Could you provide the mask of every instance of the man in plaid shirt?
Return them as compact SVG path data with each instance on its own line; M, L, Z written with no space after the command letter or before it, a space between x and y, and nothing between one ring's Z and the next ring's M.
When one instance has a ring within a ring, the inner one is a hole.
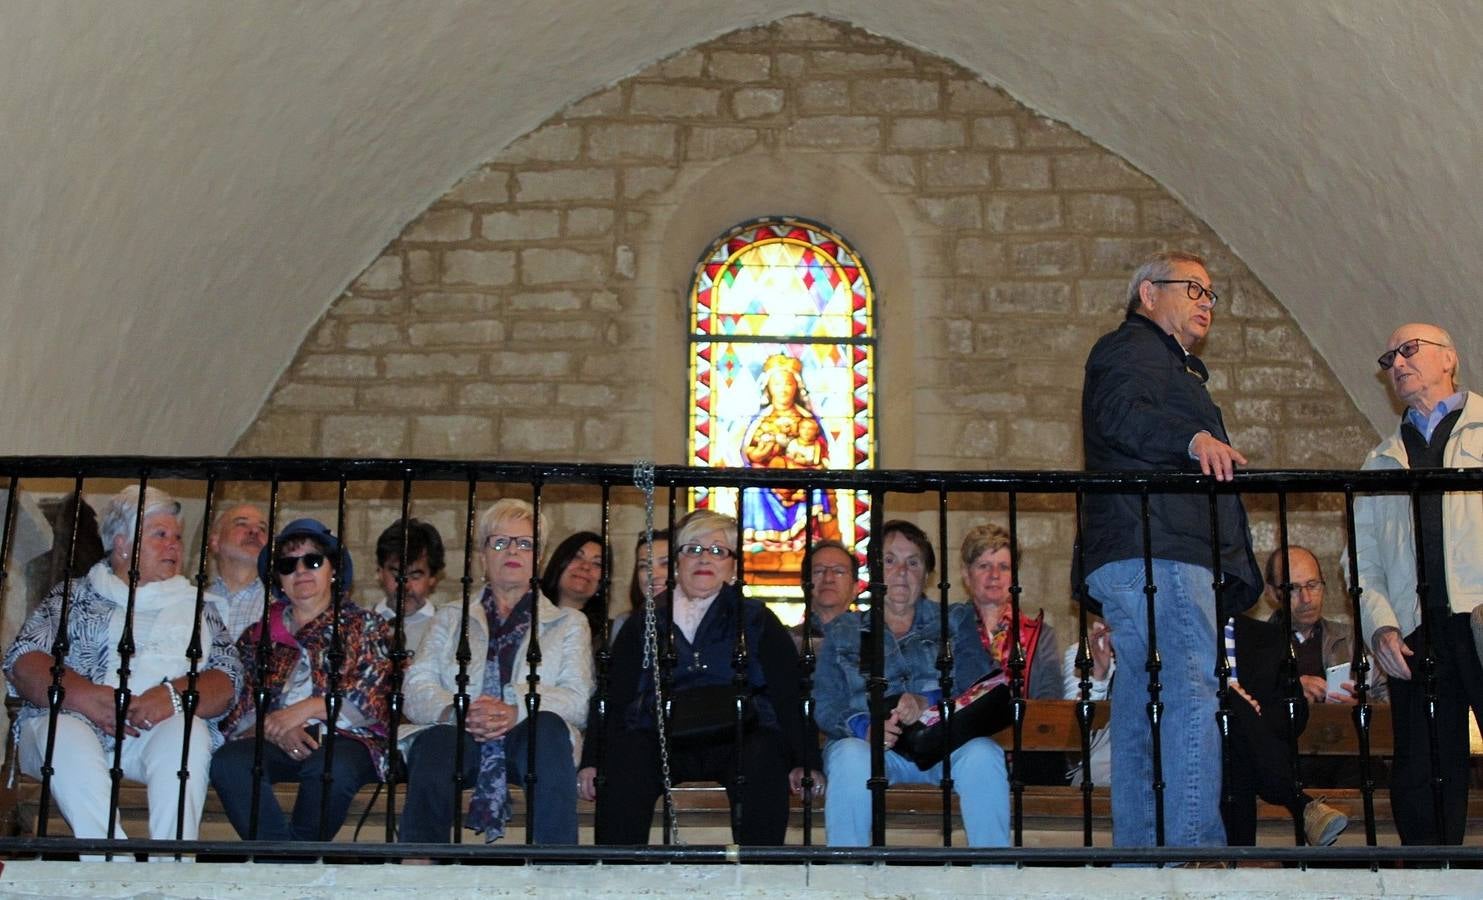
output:
M215 604L231 640L235 641L245 628L261 620L264 603L264 589L257 565L259 553L267 541L267 521L261 510L253 504L246 503L227 507L213 521L209 547L216 573L209 587L210 600Z

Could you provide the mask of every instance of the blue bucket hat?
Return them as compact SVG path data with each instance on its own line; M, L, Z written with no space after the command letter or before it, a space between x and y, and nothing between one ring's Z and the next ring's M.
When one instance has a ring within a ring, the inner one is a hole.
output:
M289 523L280 531L272 544L264 546L259 552L258 569L260 578L267 579L272 575L269 553L271 547L281 548L284 544L297 538L306 537L312 538L325 547L327 555L339 574L344 597L350 598L353 581L353 560L348 549L343 550L343 569L339 568L342 550L341 544L327 526L314 518L300 518ZM279 582L275 577L268 581L273 587L273 595L281 599L285 598Z

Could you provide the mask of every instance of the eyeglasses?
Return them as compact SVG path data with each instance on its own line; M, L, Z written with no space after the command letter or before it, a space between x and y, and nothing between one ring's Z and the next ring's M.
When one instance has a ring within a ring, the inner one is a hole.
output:
M1175 284L1182 284L1186 286L1186 294L1190 300L1198 302L1207 296L1212 307L1219 302L1219 296L1215 291L1202 285L1197 281L1185 279L1164 279L1154 280L1150 279L1150 283L1162 285Z
M1325 581L1318 579L1314 579L1303 583L1294 583L1292 587L1294 591L1303 591L1309 594L1318 594L1323 592L1325 588Z
M1407 359L1411 358L1419 351L1422 344L1444 347L1449 347L1446 344L1419 338L1413 338L1402 343L1378 357L1377 361L1381 370L1388 370L1392 368L1397 354Z
M718 559L727 559L735 556L735 552L731 548L720 545L703 546L699 544L691 543L678 546L678 553L683 557L697 558L707 554Z
M529 537L514 537L491 535L484 540L486 549L501 552L511 548L524 552L529 552L533 550L535 545L533 539Z
M279 557L275 560L274 567L279 576L289 576L297 570L298 564L302 561L306 569L312 571L317 570L325 564L326 556L315 551L298 556L287 556Z
M813 579L817 581L822 581L830 577L843 579L849 576L852 570L846 566L834 565L836 566L814 566L812 570Z

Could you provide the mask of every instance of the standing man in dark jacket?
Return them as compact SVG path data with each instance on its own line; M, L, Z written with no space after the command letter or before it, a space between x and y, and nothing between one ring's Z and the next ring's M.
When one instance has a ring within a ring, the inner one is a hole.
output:
M1210 330L1217 298L1202 258L1190 253L1160 253L1139 267L1130 281L1126 318L1119 328L1099 339L1087 360L1082 405L1085 466L1090 471L1202 472L1225 482L1246 459L1230 445L1221 415L1205 387L1209 372L1191 350ZM1201 494L1153 494L1149 497L1149 523L1163 714L1160 725L1166 846L1205 846L1225 843L1219 807L1220 777L1212 777L1212 762L1219 759L1215 665L1217 616L1208 496ZM1114 843L1119 846L1151 846L1157 843L1151 719L1137 714L1149 701L1149 679L1138 672L1150 658L1141 496L1133 493L1088 495L1082 538L1089 602L1100 609L1111 629L1115 654L1128 668L1113 684L1112 746ZM1261 594L1261 580L1250 546L1246 517L1238 495L1222 494L1217 505L1224 614L1247 609Z

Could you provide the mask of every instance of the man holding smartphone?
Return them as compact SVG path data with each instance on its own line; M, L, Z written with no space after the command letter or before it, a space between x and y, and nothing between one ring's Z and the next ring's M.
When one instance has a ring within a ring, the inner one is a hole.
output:
M1353 630L1348 620L1326 617L1324 607L1328 593L1326 580L1316 555L1305 546L1289 545L1286 574L1282 568L1280 548L1270 553L1265 564L1265 581L1275 609L1267 621L1281 622L1284 602L1284 584L1290 586L1292 636L1302 691L1310 703L1356 704L1352 666L1354 655ZM1372 667L1369 676L1368 699L1372 702L1386 702L1385 677L1378 667Z

